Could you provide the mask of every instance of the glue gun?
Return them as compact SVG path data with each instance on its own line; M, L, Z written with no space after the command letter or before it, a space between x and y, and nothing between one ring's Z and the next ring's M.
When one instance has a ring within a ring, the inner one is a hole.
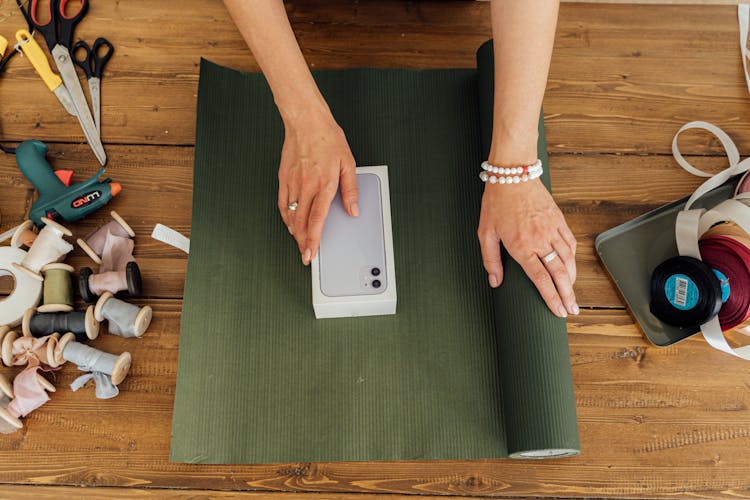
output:
M35 186L39 193L39 197L32 205L29 217L38 226L42 226L41 218L46 217L53 220L76 221L104 206L121 191L121 185L108 178L98 180L105 173L105 168L101 168L96 174L85 182L69 185L72 171L62 171L54 172L45 159L48 148L43 142L36 140L26 140L16 148L16 159L18 167L25 177Z

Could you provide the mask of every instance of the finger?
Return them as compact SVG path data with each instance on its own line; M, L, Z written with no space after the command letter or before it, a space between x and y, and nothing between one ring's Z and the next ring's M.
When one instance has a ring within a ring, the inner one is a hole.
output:
M301 255L303 264L308 265L311 259L311 250L307 249L305 245L307 238L309 216L315 193L309 190L305 190L301 195L298 204L298 208L294 216L294 227L293 225L294 236L297 241Z
M278 208L280 215L290 234L293 234L291 223L291 217L289 213L288 207L289 193L288 187L284 181L280 181L279 185L278 196Z
M577 268L575 260L575 256L577 251L577 242L574 235L568 227L566 226L560 228L558 232L569 248L571 256L568 260L564 260L568 269L569 274L572 283L575 283L577 276Z
M568 271L558 251L557 257L545 263L546 268L552 277L559 296L568 313L577 315L579 311ZM556 246L553 242L553 247L559 246L562 247L568 247L562 240L559 240Z
M483 262L484 267L488 274L488 280L491 287L496 288L502 283L503 277L503 270L501 258L501 252L499 238L492 232L480 233L480 244Z
M345 209L350 216L355 217L359 217L358 196L358 190L356 178L356 167L353 159L344 162L340 177L340 189L342 202Z
M563 318L567 316L567 311L562 302L556 288L552 277L540 260L537 255L532 255L521 263L522 267L528 276L537 288L540 294L550 310L558 316Z
M557 237L551 243L553 248L557 253L562 263L565 267L571 284L575 282L576 273L575 256L574 251L562 237Z
M311 208L308 222L307 235L305 245L305 255L309 252L311 260L317 253L326 217L328 213L332 201L335 196L335 191L324 190L318 193L313 202Z

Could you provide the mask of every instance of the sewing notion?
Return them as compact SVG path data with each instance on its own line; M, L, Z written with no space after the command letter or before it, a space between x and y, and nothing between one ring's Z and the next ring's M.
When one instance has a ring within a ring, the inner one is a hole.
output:
M105 292L99 299L96 304L94 312L95 319L100 322L107 320L109 333L123 337L141 337L146 331L151 323L152 315L152 310L150 306L139 307L116 298L115 298L111 292Z

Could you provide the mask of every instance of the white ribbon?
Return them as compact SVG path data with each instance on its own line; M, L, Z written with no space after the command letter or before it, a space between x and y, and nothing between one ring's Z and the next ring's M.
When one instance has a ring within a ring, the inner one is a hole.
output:
M748 27L750 20L750 5L746 4L738 4L738 16L740 32L740 44L744 73L749 93L750 91L750 75L748 72L748 50L747 46L748 40Z
M162 224L158 223L152 232L152 238L172 246L186 253L189 253L190 241L188 238L171 228Z
M720 186L732 177L750 170L750 158L741 161L736 145L726 133L714 125L699 120L685 125L676 133L672 143L673 156L679 165L687 171L697 176L709 178L691 195L682 211L678 213L675 229L676 240L679 254L701 259L698 242L701 236L717 223L730 221L735 223L750 235L750 208L742 201L750 199L750 194L742 193L719 204L711 210L699 209L691 209L692 204L703 195ZM702 171L692 166L679 152L678 139L681 132L691 129L701 129L712 133L719 139L729 160L729 166L724 170L714 175ZM713 348L750 361L750 345L734 349L727 343L717 315L708 322L700 326L703 337ZM747 32L747 16L745 27Z

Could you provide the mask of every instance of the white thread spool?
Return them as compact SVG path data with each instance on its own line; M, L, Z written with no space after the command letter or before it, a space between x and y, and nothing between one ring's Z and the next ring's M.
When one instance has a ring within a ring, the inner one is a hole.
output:
M77 364L82 361L85 356L91 354L98 353L98 358L96 362L96 371L100 371L110 376L113 384L118 385L124 380L128 373L131 365L132 359L130 353L126 351L119 355L110 354L77 342L75 340L75 334L68 332L59 340L55 353L57 361L61 364L67 361Z
M43 216L41 219L45 225L35 239L26 256L20 264L16 263L13 264L16 268L25 272L39 281L43 281L43 277L39 272L44 265L59 261L63 257L73 250L73 246L64 240L63 236L72 236L72 232L63 226Z
M108 328L110 333L124 337L141 337L145 332L149 326L152 318L152 310L150 306L139 307L115 298L111 292L105 292L99 299L96 304L94 312L95 319L100 322L104 321L105 319L109 321Z
M19 248L5 246L0 248L0 275L11 275L15 281L14 289L4 300L0 301L0 325L7 325L14 326L19 323L26 309L36 306L40 299L42 291L42 282L32 277L26 272L19 271L17 266L26 257L27 252Z
M13 366L14 348L14 341L19 338L18 334L7 326L0 326L0 357L5 366ZM38 353L41 362L53 368L58 367L61 363L57 361L56 350L60 337L59 333L53 333L47 341L44 350Z

